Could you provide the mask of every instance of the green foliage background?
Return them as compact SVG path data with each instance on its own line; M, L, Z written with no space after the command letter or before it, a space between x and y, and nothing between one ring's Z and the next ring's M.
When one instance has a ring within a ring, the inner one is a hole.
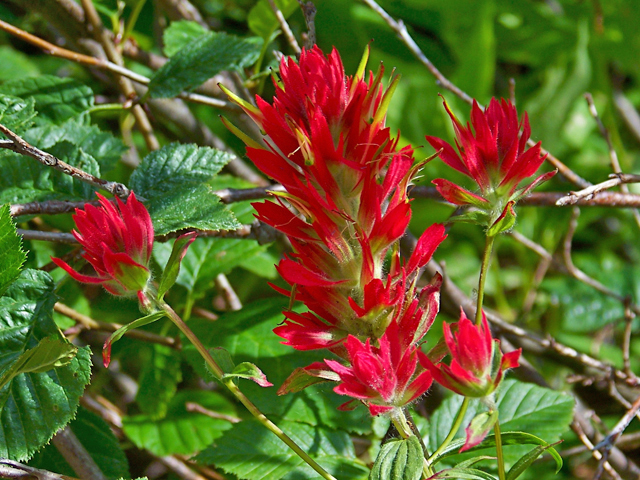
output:
M492 96L509 97L513 78L518 109L528 111L534 138L582 177L596 184L612 173L607 145L588 109L583 93L590 91L625 172L636 173L640 166L640 62L639 1L386 0L379 3L393 17L402 20L424 54L451 81L485 105ZM221 112L244 130L247 124L239 114L189 102L187 115L169 115L150 100L150 118L163 149L151 154L129 116L113 105L125 101L110 76L52 56L4 32L0 36L0 122L41 148L97 176L125 183L147 199L158 234L187 228L230 229L253 222L253 210L248 201L224 206L213 192L225 188L248 188L254 186L225 167L233 155L244 156L244 146L219 121ZM23 460L42 447L30 464L62 473L74 474L52 445L44 446L57 428L75 417L70 426L110 478L142 476L155 458L172 454L193 455L233 478L312 478L312 473L213 384L196 352L186 344L181 351L124 337L112 348L116 366L106 371L97 359L105 333L85 332L76 338L78 345L90 345L95 358L90 372L88 351L82 348L72 363L47 373L25 373L0 392L3 426L14 420L6 406L19 382L42 382L57 395L73 394L64 415L35 434L0 450L0 455ZM172 59L160 69L140 56L124 55L127 68L152 78L147 100L174 96L223 71L232 70L250 91L271 98L270 68L278 69L273 52L292 53L265 0L192 0L206 27L174 13L168 0L94 1L106 26L121 33L140 4L140 14L130 33L140 50ZM208 347L224 346L237 362L254 361L278 387L293 369L318 359L315 353L293 352L270 331L281 321L286 302L267 286L267 280L279 284L274 267L285 247L241 239L200 238L189 248L175 286L166 296ZM623 304L551 267L542 279L536 279L540 258L508 235L500 238L488 281L486 304L509 321L622 369ZM442 94L460 118L468 119L469 106L438 84L382 19L364 3L348 0L316 0L316 42L326 52L337 47L348 73L354 72L367 45L372 49L368 68L395 69L402 77L389 109L388 124L417 149L418 160L433 153L424 140L425 133L452 141L452 130L438 94ZM242 382L247 395L341 479L365 478L387 428L382 419L371 420L363 407L348 414L335 410L344 400L322 385L293 396L277 397L274 390ZM69 253L69 247L36 240L22 242L28 257L21 274L22 256L0 253L0 307L5 322L17 315L16 297L33 310L33 316L20 318L26 327L43 329L34 341L56 333L75 324L52 310L53 294L77 311L103 322L128 323L140 316L134 300L122 300L72 282L59 270L35 273L32 269L49 268L49 256ZM527 415L513 415L513 430L533 428L526 416L547 422L538 434L547 441L564 438L563 449L581 445L568 427L575 396L612 427L625 410L608 397L605 374L545 352L527 351L525 357L556 392L532 390L527 384L508 384L518 395L508 404L521 406ZM640 303L639 228L630 209L583 207L573 243L574 265L633 303ZM90 200L95 190L3 148L0 152L0 204L53 200ZM86 54L82 24L61 15L60 5L52 0L8 0L0 4L0 19L54 42ZM477 227L457 223L435 257L445 264L448 277L471 296L476 284L484 235ZM560 252L572 213L570 208L521 206L515 230L552 252ZM451 418L456 399L437 389L416 407L417 422L431 442L444 436L442 423ZM85 396L106 398L119 408L123 421L115 436L103 421L78 406L78 397L91 372L92 378ZM414 199L411 231L418 236L429 224L446 220L454 209L431 199ZM15 217L18 228L70 231L73 225L69 214ZM595 465L584 452L568 459L556 479L591 478ZM308 30L296 0L277 1L298 40ZM425 168L420 185L442 176L471 188L468 180L436 160ZM244 307L230 313L215 285L220 274L226 274ZM0 336L1 373L33 343L9 349L5 324ZM4 207L0 212L0 245L17 246L19 242ZM637 320L631 323L630 368L640 370ZM243 421L235 424L188 410L188 401ZM542 461L520 478L552 478L553 463ZM171 253L171 242L157 244L154 257L158 274ZM577 188L558 175L540 190L565 192ZM457 307L444 308L428 341L436 342L441 321L454 319ZM165 320L143 328L161 336L178 336ZM101 434L113 463L98 459L105 452L91 442ZM632 446L624 452L637 462L640 451ZM221 316L214 322L201 316L203 309ZM620 388L633 401L639 392ZM590 381L575 384L581 374Z

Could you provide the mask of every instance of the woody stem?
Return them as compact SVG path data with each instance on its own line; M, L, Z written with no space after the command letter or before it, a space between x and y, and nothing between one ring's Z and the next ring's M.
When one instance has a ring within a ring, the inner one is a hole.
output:
M337 480L332 475L327 472L314 460L284 432L276 425L272 422L251 402L231 379L225 379L223 370L213 358L209 352L194 333L174 310L165 302L161 301L158 306L162 309L171 320L195 347L205 361L212 374L226 386L229 390L247 409L259 422L274 434L290 448L325 480Z
M477 294L477 303L475 321L476 325L480 325L482 321L482 310L485 286L487 274L494 242L496 237L494 236L487 236L482 261Z

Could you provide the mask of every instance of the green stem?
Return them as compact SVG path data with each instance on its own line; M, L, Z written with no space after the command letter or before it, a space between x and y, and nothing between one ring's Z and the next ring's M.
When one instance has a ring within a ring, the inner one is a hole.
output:
M506 480L505 466L504 462L504 458L502 446L500 426L499 425L499 419L495 424L494 428L496 447L498 468L499 480Z
M327 480L337 480L332 475L327 472L318 464L285 433L276 425L272 422L250 401L232 380L223 380L224 373L223 371L194 333L186 324L178 314L165 302L160 302L159 306L194 346L206 362L210 370L249 411L257 420L280 439L323 478Z
M396 429L402 438L405 439L409 438L414 435L409 424L402 408L396 408L391 412L390 417ZM434 473L427 459L423 457L423 473L426 478L432 477Z
M487 236L482 261L477 294L477 304L475 320L476 324L480 325L482 321L482 311L484 292L486 279L495 237L496 236Z
M433 454L429 457L428 462L430 465L446 448L451 442L455 436L459 429L462 423L468 407L470 401L469 397L465 397L454 422L449 433L443 442Z

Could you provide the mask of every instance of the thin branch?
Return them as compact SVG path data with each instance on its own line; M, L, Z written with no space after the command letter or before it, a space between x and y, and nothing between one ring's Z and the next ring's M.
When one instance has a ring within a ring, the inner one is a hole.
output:
M123 326L119 324L115 323L98 321L77 311L62 303L58 302L53 306L55 311L81 324L84 329L89 330L97 330L107 332L114 332ZM180 342L171 337L166 337L142 330L131 330L125 333L126 336L151 343L156 343L178 349L180 348Z
M115 47L111 38L103 26L102 22L93 4L92 0L81 0L85 15L89 22L93 31L94 36L102 46L109 60L119 66L123 66L123 61L121 56ZM139 129L144 138L148 149L153 151L159 149L160 145L154 133L150 122L146 114L140 105L133 105L132 111ZM130 79L117 73L116 77L121 91L128 98L134 98L136 94Z
M307 1L306 3L302 0L298 0L303 13L308 30L306 35L305 46L308 49L312 48L316 41L316 32L314 19L317 12L316 8L312 1Z
M625 325L622 348L623 358L623 368L626 373L631 373L630 351L631 347L631 340L632 332L633 320L636 316L628 303L625 307L624 317L625 321Z
M238 311L242 309L242 303L239 298L237 294L228 280L225 274L220 274L216 276L214 282L216 288L220 294L228 311Z
M0 459L0 478L20 480L33 480L34 478L38 480L80 480L74 477L71 477L32 467L9 459Z
M9 141L0 141L0 148L5 148L29 157L33 158L46 166L51 167L63 173L95 187L101 189L105 190L118 197L125 198L129 196L130 190L124 185L117 182L107 181L94 176L76 167L70 165L54 156L31 145L12 131L0 124L0 131L8 137Z
M610 174L610 179L595 185L586 188L579 191L573 192L557 200L556 205L559 206L567 206L576 204L580 200L584 199L589 200L593 198L595 194L616 186L626 187L624 193L628 195L629 192L625 184L634 183L640 183L640 175L618 173Z
M68 244L78 244L77 240L71 233L41 231L37 230L31 230L17 229L17 233L22 236L26 240L34 240Z
M418 60L425 66L436 79L437 83L470 105L474 102L473 98L446 78L425 55L410 35L407 30L402 20L395 20L381 7L373 0L361 0L377 13L378 13ZM582 188L590 186L589 182L579 176L562 162L546 150L541 149L541 153L547 155L547 160L569 181ZM526 144L533 146L537 143L530 138Z
M224 420L234 424L242 421L241 418L230 415L224 414L210 410L197 403L193 402L187 402L185 405L187 411L199 413L207 416L211 418Z
M61 430L53 437L52 442L67 462L73 469L80 478L96 480L107 480L107 478L81 443L71 429L67 426Z
M267 0L274 14L287 41L296 55L300 55L301 50L299 45L281 10L279 9L274 0Z
M578 422L574 421L571 425L572 430L574 431L580 440L591 453L594 458L600 462L603 467L611 477L615 480L623 480L620 476L613 468L599 450L594 450L594 445L585 433L581 427Z
M269 192L283 192L286 190L282 185L277 184L269 186L246 189L234 189L230 188L216 191L214 193L220 198L222 203L228 204L242 201L263 199L269 197Z
M634 106L619 88L615 88L613 92L613 97L616 108L618 112L625 122L629 130L634 136L639 143L640 141L640 115Z
M52 201L36 202L31 202L23 204L16 204L10 205L10 215L14 217L23 215L60 214L69 213L73 212L77 209L84 209L86 204L98 205L98 201L82 201L78 202L74 201L62 201L50 200Z

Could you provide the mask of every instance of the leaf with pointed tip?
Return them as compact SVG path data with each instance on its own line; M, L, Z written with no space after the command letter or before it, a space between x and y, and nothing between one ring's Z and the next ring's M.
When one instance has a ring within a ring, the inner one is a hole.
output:
M154 322L165 316L165 311L156 312L137 319L130 323L121 327L111 334L105 342L103 348L103 360L106 368L109 365L112 345L116 342L128 331Z
M205 34L189 42L171 57L150 79L148 94L153 98L166 98L173 97L185 90L189 90L201 84L221 71L236 69L242 69L251 65L257 60L263 42L257 38L246 39L220 32L206 32Z
M75 415L84 388L89 381L91 364L89 347L78 348L76 356L66 366L56 367L46 372L21 373L8 382L0 391L0 457L21 461L30 457L51 439L55 432L66 425ZM53 279L45 272L27 269L21 272L20 276L7 290L0 300L0 371L7 369L28 349L36 347L42 339L52 336L63 339L52 318L53 306L56 300Z
M248 362L242 362L234 368L232 372L224 374L223 379L236 378L242 378L250 380L262 387L269 387L274 385L268 381L266 376L255 364Z
M506 480L516 480L537 458L550 449L555 451L552 445L538 445L523 456L512 466L507 474ZM557 463L556 475L562 467L562 462ZM556 456L553 457L557 460Z
M178 237L173 244L171 254L165 266L159 283L158 292L158 299L161 301L164 295L175 283L179 273L181 262L185 255L190 244L196 239L196 232L191 232Z
M11 283L19 276L22 266L26 259L26 255L22 248L22 243L21 238L17 233L16 229L10 214L10 209L8 205L0 206L0 296L4 293Z
M453 468L444 470L429 478L429 480L443 479L464 480L496 480L496 477L490 474L476 469L455 467Z

